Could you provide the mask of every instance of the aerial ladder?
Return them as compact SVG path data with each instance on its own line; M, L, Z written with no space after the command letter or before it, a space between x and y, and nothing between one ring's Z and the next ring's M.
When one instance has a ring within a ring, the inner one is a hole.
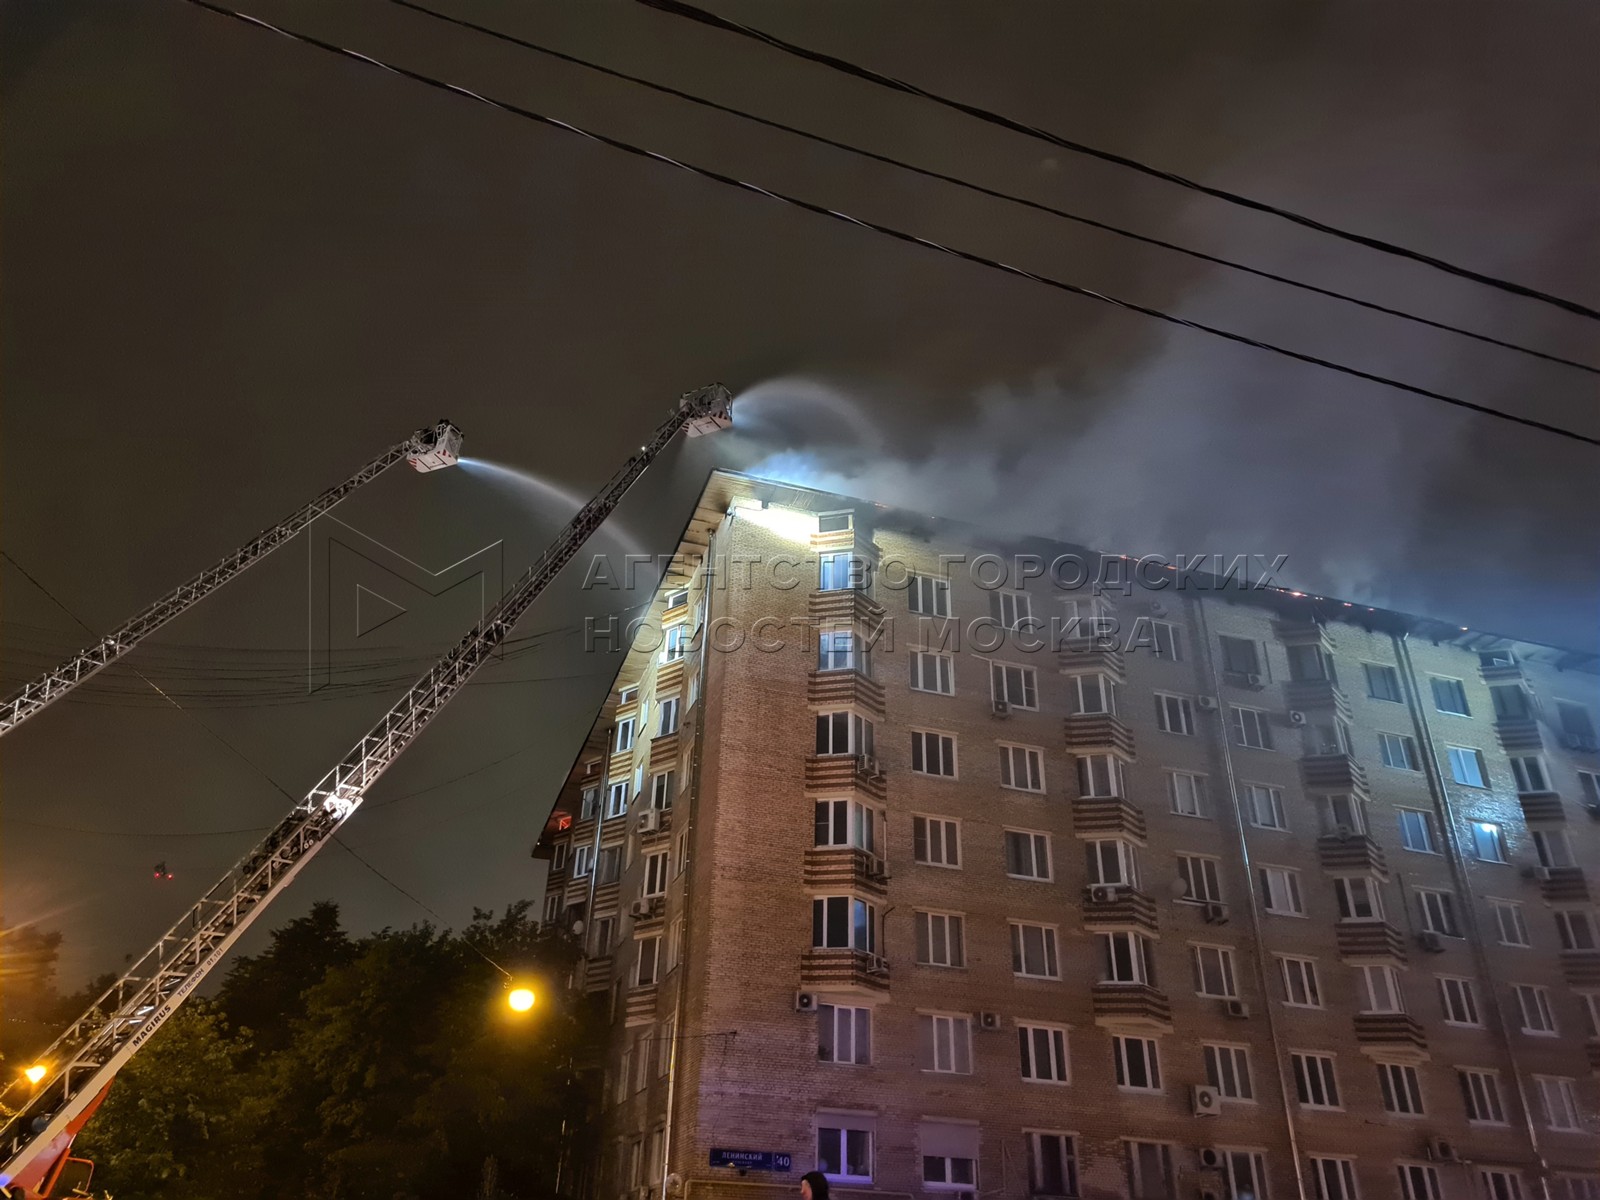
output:
M95 643L0 702L0 736L6 735L32 716L131 651L141 641L290 540L321 515L402 460L424 473L456 464L463 438L460 430L446 419L383 451L347 479L324 492L277 524L264 530L240 548L177 587Z
M694 437L731 426L732 395L717 383L685 394L671 413L471 631L409 689L301 801L44 1052L35 1068L37 1079L16 1079L0 1095L0 1188L26 1198L62 1194L63 1179L85 1188L90 1164L69 1155L71 1140L100 1102L118 1071L147 1043L225 957L234 943L360 806L371 786L487 661L522 616L613 511L635 481L681 430Z

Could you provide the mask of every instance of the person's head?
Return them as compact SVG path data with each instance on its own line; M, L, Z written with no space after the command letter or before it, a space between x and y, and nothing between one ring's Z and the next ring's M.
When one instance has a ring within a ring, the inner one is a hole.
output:
M811 1171L802 1176L800 1187L800 1194L803 1200L829 1200L829 1185L826 1177L821 1171Z

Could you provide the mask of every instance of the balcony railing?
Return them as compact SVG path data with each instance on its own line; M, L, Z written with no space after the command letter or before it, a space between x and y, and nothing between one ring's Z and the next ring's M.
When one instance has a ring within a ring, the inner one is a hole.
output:
M624 1025L629 1027L653 1023L656 1016L658 986L653 984L643 987L634 987L626 993Z
M869 993L882 992L889 990L890 977L888 960L881 956L852 950L812 949L801 956L800 987L810 990L852 990Z
M1093 985L1091 1001L1096 1025L1166 1033L1172 1032L1172 1018L1170 1001L1164 992L1148 985L1100 982Z
M1529 822L1542 822L1565 821L1566 815L1560 797L1553 793L1520 794L1519 800L1525 820Z
M808 756L804 771L804 788L810 792L834 792L859 790L881 801L886 796L886 780L877 761L864 756L848 755Z
M1146 821L1143 811L1126 799L1117 797L1079 797L1072 802L1073 830L1076 835L1101 834L1127 837L1140 841L1146 839Z
M1064 736L1067 747L1075 751L1098 751L1117 752L1131 759L1134 755L1134 743L1131 731L1118 717L1106 714L1072 714L1064 718Z
M1600 987L1600 951L1592 950L1580 950L1576 951L1562 951L1560 956L1563 972L1569 986L1576 988L1591 988Z
M807 850L804 860L803 878L806 888L831 889L837 888L882 897L885 893L888 879L883 858L852 847L824 847Z
M1364 1053L1379 1051L1379 1057L1385 1057L1384 1052L1399 1050L1419 1054L1426 1053L1427 1041L1422 1024L1409 1014L1401 1013L1357 1014L1354 1018L1355 1033Z
M854 705L865 708L881 719L884 714L885 690L882 684L857 671L840 670L836 671L813 671L808 678L807 701L812 704L844 707Z
M1314 791L1335 791L1339 792L1366 791L1367 782L1364 770L1348 753L1307 755L1301 759L1301 772L1306 789Z
M1542 748L1543 742L1539 724L1534 718L1509 718L1497 720L1495 726L1498 738L1503 748L1508 751L1538 750Z
M1133 888L1116 886L1092 885L1084 889L1082 905L1082 919L1086 928L1125 928L1136 927L1151 934L1158 933L1157 906L1152 896Z
M1334 832L1318 838L1319 861L1324 870L1332 872L1353 871L1387 875L1386 860L1382 849L1375 840L1366 834Z
M1336 941L1341 959L1353 962L1382 960L1404 963L1408 957L1406 940L1399 930L1385 921L1359 921L1355 922L1342 922L1336 925Z
M1085 637L1063 639L1059 645L1058 666L1062 674L1100 673L1109 675L1119 683L1125 680L1125 659L1114 635L1103 638Z

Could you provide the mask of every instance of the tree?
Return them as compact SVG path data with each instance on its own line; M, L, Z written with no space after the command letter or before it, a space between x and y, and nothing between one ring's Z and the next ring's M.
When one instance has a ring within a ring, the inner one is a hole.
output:
M309 913L274 931L268 948L259 955L240 958L231 968L217 996L222 1011L232 1028L250 1031L254 1052L269 1055L288 1044L294 1022L305 1013L304 992L319 983L330 968L349 962L358 951L341 927L338 905L326 900L314 903Z

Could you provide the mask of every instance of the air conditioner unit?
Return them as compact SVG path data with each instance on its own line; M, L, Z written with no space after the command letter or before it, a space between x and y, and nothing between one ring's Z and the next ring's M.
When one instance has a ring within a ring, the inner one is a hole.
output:
M866 974L871 975L886 975L889 971L889 965L887 959L881 955L872 954L867 956Z
M816 1011L817 1005L817 996L813 993L798 990L794 995L794 1007L797 1012L807 1013Z
M876 757L871 755L858 755L856 760L858 771L865 776L876 777L881 774Z
M1446 949L1440 934L1426 930L1419 933L1417 938L1419 946L1424 950L1431 953L1441 953Z
M880 856L868 854L866 858L866 872L869 878L886 881L888 879L885 860Z
M1224 1010L1230 1018L1249 1019L1251 1011L1247 1002L1237 999L1230 999L1225 1002Z
M996 1031L1002 1028L1002 1021L999 1013L991 1011L984 1011L979 1014L979 1024L981 1029L987 1031Z
M653 810L646 810L640 814L638 822L638 830L642 834L659 832L661 826L661 815L659 811Z
M1097 884L1090 886L1087 890L1087 897L1090 902L1099 904L1115 902L1120 889L1118 885L1106 884Z
M1214 697L1207 695L1200 695L1195 698L1196 707L1202 711L1215 711L1217 708L1217 701Z
M1226 924L1229 918L1226 905L1218 902L1207 902L1203 905L1202 912L1204 921L1209 924L1219 925Z
M1245 673L1244 679L1247 686L1254 688L1258 688L1264 685L1264 677L1258 673Z
M1563 741L1567 748L1576 751L1591 753L1600 752L1600 743L1592 736L1580 734L1569 734L1564 736Z
M1212 1170L1218 1169L1222 1164L1222 1155L1218 1150L1212 1147L1203 1147L1198 1152L1198 1161L1203 1169Z
M1220 1111L1220 1098L1216 1089L1212 1087L1203 1085L1196 1085L1191 1088L1191 1108L1194 1115L1199 1116L1217 1116Z
M1000 717L1008 716L1010 711L1010 707L1007 701L1000 699L993 700L992 709L994 715Z
M1425 1155L1430 1161L1449 1162L1460 1162L1460 1156L1454 1143L1446 1139L1440 1138L1429 1138L1425 1146Z
M1288 719L1290 724L1296 726L1304 726L1307 722L1308 718L1305 712L1298 710L1290 710L1288 713Z
M646 919L652 915L652 902L645 899L639 899L632 902L630 906L630 916L636 919Z

